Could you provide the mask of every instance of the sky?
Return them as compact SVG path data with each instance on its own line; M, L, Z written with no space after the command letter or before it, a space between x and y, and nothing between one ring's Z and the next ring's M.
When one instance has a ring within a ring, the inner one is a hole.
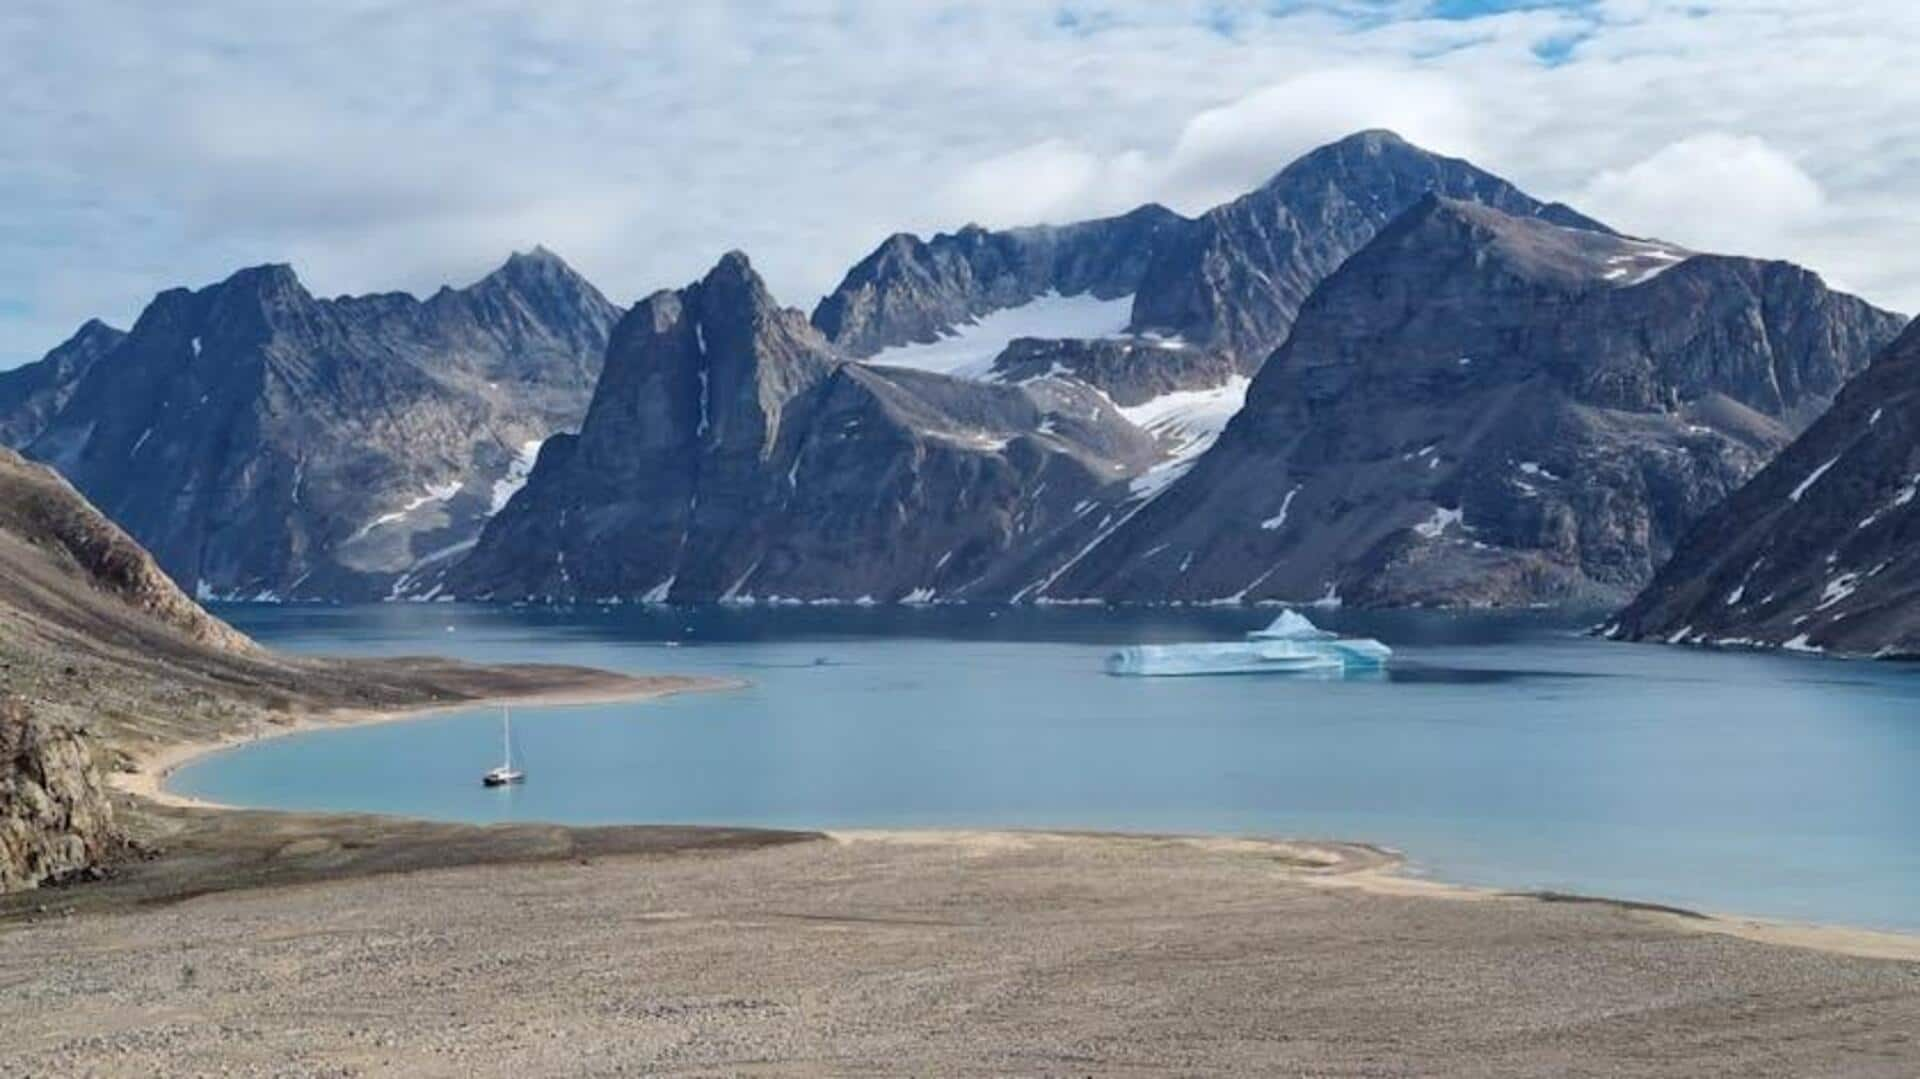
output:
M250 0L9 0L0 13L0 369L39 357L91 316L125 327L159 289L209 284L248 264L288 261L317 295L463 285L535 243L557 251L621 304L697 277L727 249L745 249L784 302L806 308L888 233L1075 220L1155 201L1192 214L1258 185L1300 153L1358 129L1385 126L1433 150L1466 156L1542 198L1562 199L1618 228L1707 250L1795 259L1884 306L1920 313L1920 7L1909 0L1029 0L703 0L699 3L463 0L341 0L319 5Z

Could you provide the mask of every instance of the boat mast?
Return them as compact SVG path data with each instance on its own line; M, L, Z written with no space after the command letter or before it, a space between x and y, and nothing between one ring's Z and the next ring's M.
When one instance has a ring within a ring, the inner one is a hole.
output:
M510 715L508 707L503 704L502 712L503 718L503 746L504 770L511 770L511 752Z

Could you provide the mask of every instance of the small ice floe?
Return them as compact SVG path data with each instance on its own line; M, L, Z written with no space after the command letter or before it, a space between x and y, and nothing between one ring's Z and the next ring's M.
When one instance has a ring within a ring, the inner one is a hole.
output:
M1345 637L1320 629L1295 611L1285 609L1269 627L1248 633L1242 641L1130 646L1114 653L1106 660L1106 671L1116 675L1143 676L1326 672L1379 669L1388 662L1392 649L1375 639Z

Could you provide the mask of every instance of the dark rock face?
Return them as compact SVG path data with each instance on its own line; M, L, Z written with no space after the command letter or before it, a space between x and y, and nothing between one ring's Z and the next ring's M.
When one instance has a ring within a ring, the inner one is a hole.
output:
M1121 216L1056 227L1048 225L993 232L974 225L924 241L910 234L895 234L849 271L841 284L816 307L811 322L842 351L854 356L869 356L887 347L939 339L943 331L995 310L1020 306L1048 292L1113 299L1131 294L1157 251L1191 224L1166 208L1149 204Z
M1154 439L1120 417L1106 396L1074 379L1038 378L1016 385L852 363L797 312L779 308L741 254L728 255L703 281L643 300L616 327L599 388L580 434L548 441L525 489L488 526L476 550L427 591L477 598L653 601L867 599L877 602L1002 594L1036 551L1067 542L1091 508L1158 456Z
M1148 502L1037 594L1042 597L1162 601L1342 600L1372 605L1495 605L1620 600L1645 583L1692 522L1763 465L1899 327L1898 318L1825 288L1813 274L1787 264L1708 256L1428 195L1340 268L1306 303L1287 343L1259 370L1244 408L1194 469Z
M1189 343L1233 352L1256 365L1284 340L1300 307L1314 288L1388 223L1428 193L1477 202L1513 215L1535 217L1564 226L1606 232L1605 227L1561 205L1540 203L1504 180L1463 161L1426 152L1385 131L1368 131L1318 149L1290 165L1259 189L1209 212L1157 249L1138 285L1130 328L1177 337Z
M21 700L0 700L0 893L26 889L98 868L120 844L108 791L85 740L75 732L39 722Z
M1698 522L1654 580L1607 628L1608 635L1628 639L1815 649L1865 655L1920 655L1920 462L1920 323L1915 323L1840 393L1832 407L1770 465Z
M36 437L67 402L78 383L97 360L119 344L126 334L97 320L90 320L65 342L53 349L42 360L10 371L0 372L0 445L15 447L24 445Z
M1118 406L1138 406L1167 394L1218 386L1237 375L1249 373L1229 354L1155 342L1152 338L1095 340L1019 338L1013 341L995 360L989 377L1002 382L1021 383L1049 377L1077 379L1103 392Z
M178 582L204 596L354 599L381 597L398 577L473 542L481 523L520 479L540 438L576 426L585 410L617 309L555 256L538 250L515 257L473 287L442 290L423 302L401 293L317 300L284 265L253 268L197 292L178 288L156 297L130 332L77 373L60 408L23 447L28 455L52 464L151 551Z

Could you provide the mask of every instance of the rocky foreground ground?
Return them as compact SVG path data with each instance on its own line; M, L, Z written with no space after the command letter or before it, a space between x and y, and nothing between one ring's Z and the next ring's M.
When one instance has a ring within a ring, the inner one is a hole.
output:
M540 862L422 870L217 894L162 904L121 892L121 909L62 914L63 892L45 892L0 923L0 1074L588 1075L629 1073L708 1074L1914 1075L1920 1068L1920 963L1763 944L1706 931L1698 920L1605 903L1449 897L1383 875L1368 851L1219 841L1009 834L824 837L630 830L552 831ZM438 836L362 835L333 818L333 840L300 836L300 818L274 815L286 861L349 867L359 851L449 850L459 828ZM241 829L246 815L212 815ZM536 828L513 841L540 846Z

